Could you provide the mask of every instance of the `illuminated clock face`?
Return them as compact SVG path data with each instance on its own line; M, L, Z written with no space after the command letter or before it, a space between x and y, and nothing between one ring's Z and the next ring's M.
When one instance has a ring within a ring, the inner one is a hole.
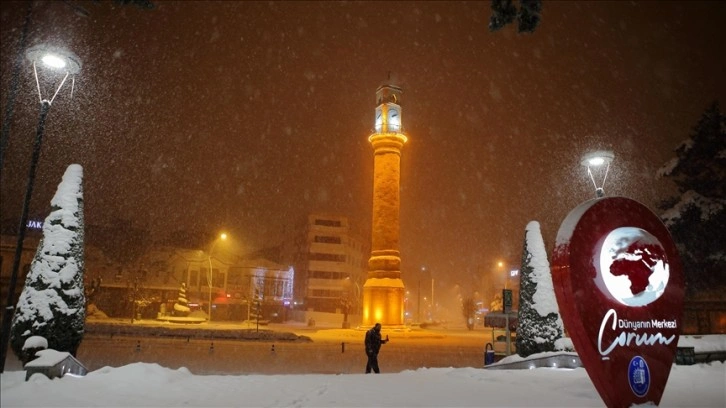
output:
M389 112L389 125L392 131L393 130L399 130L400 128L400 118L398 110L394 108L390 108L388 112Z
M376 112L375 126L375 130L380 132L382 127L382 112L379 108Z

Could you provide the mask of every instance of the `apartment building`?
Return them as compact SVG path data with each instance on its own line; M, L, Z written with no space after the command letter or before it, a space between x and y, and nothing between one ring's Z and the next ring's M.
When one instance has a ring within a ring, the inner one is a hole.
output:
M293 230L283 251L285 258L290 260L294 267L295 273L293 303L294 308L298 310L358 314L361 306L362 288L365 279L370 248L369 240L365 239L351 226L347 217L327 214L311 214Z

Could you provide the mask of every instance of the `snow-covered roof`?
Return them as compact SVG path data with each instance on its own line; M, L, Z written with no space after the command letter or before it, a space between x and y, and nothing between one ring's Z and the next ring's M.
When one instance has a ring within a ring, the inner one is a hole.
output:
M45 350L41 350L36 353L37 358L27 363L24 367L51 367L56 365L69 358L77 362L77 361L71 354L67 352L63 352L51 349L47 349Z

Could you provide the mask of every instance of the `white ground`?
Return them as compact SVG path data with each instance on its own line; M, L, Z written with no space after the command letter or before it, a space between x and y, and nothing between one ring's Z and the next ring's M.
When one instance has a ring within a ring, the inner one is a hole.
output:
M60 379L51 380L36 374L26 383L24 371L7 371L0 377L1 389L0 406L5 407L121 407L141 406L152 407L304 407L517 407L600 407L603 403L584 369L487 370L480 368L437 368L376 375L353 374L343 375L275 375L207 376L194 375L184 368L173 370L154 364L137 363L117 368L105 367L80 378L66 376ZM726 364L718 362L691 366L673 366L660 407L726 407ZM683 337L678 345L695 347L697 352L726 350L726 335ZM319 330L312 335L319 340L335 335L335 331Z

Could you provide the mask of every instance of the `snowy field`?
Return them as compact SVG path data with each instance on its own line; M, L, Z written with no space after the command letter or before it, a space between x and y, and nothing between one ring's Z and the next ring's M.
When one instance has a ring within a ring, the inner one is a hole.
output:
M136 363L117 368L105 367L78 378L68 376L52 381L38 374L25 382L25 371L9 371L1 375L1 391L0 406L5 407L183 407L495 407L601 407L603 403L584 369L487 370L480 368L446 368L422 369L379 375L350 374L346 375L275 375L207 376L194 375L184 368L173 370L155 364ZM716 362L689 366L674 365L660 407L726 407L726 363ZM705 336L698 338L687 336L678 345L695 347L697 352L726 350L726 336Z
M3 374L1 405L7 407L251 407L523 407L601 407L602 402L584 369L487 370L479 368L450 368L422 369L392 374L304 375L197 376L184 369L172 370L154 364L136 363L117 368L106 367L79 378L67 376L52 381L41 375L35 375L28 382L24 382L24 372L16 371ZM726 364L718 362L691 366L674 366L661 403L661 407L726 407Z

